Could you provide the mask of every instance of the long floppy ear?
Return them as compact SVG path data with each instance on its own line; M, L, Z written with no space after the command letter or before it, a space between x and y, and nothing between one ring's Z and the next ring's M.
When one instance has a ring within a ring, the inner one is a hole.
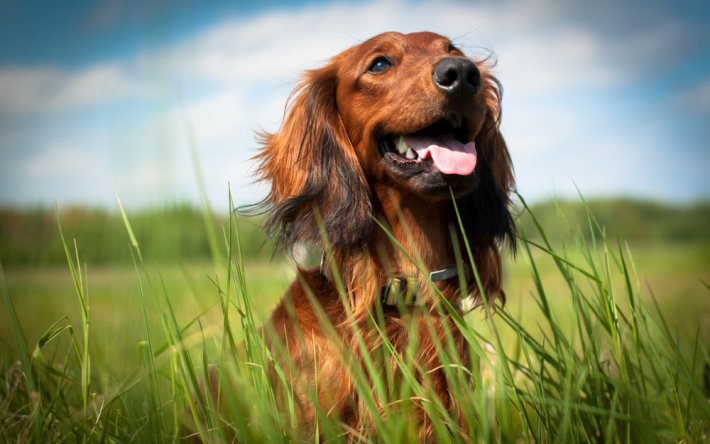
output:
M321 225L335 250L345 254L365 244L372 230L372 212L369 188L339 115L336 102L337 66L334 61L324 68L307 72L305 78L292 94L287 105L284 122L277 133L260 133L259 140L263 147L256 158L259 162L258 173L260 180L271 181L271 191L263 203L269 214L266 224L267 232L287 249L297 242L321 244Z
M510 212L510 193L514 188L514 178L511 160L504 139L499 130L501 110L501 87L498 81L486 71L482 70L482 76L486 90L487 116L481 129L475 140L478 156L478 162L475 170L479 184L472 193L456 200L460 210L465 234L471 242L475 261L486 297L490 300L498 299L505 303L505 294L502 288L502 267L499 246L507 241L513 250L515 249L515 224ZM474 286L471 293L480 297L482 293Z
M481 130L475 139L478 156L476 171L479 183L474 192L458 201L467 235L473 240L480 242L493 241L499 244L505 241L514 249L516 231L513 218L510 213L510 193L514 188L514 177L511 159L504 139L499 130L502 92L500 83L486 71L481 71L486 90L487 117Z

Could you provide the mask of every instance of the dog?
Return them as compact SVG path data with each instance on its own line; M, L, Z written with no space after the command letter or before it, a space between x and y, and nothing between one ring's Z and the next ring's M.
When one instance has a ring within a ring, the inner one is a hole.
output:
M469 346L453 321L454 313L463 313L484 301L506 300L501 285L501 250L506 242L514 247L515 225L510 210L510 194L514 188L513 168L507 146L499 130L502 89L487 63L470 59L446 37L430 32L404 34L388 31L333 56L323 68L308 71L290 97L280 129L259 134L261 148L256 156L258 179L270 183L270 192L261 204L268 215L265 224L266 232L287 250L304 245L322 255L321 267L299 266L296 278L265 325L268 341L291 359L290 380L298 406L298 418L305 425L313 425L318 411L334 416L354 430L372 424L371 412L358 397L352 375L341 355L346 349L362 361L362 349L375 350L384 340L369 320L379 312L383 334L397 353L403 353L410 341L417 340L416 362L426 376L427 383L456 418L457 407L448 395L449 385L435 347L450 335L464 366L470 365ZM414 418L422 441L430 439L433 433L422 409ZM414 339L407 322L419 325Z

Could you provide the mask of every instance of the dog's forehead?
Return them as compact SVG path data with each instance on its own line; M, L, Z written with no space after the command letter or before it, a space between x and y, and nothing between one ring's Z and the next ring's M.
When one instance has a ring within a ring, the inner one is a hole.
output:
M388 32L377 35L360 44L350 49L356 49L356 52L369 52L375 50L385 51L396 48L405 48L410 51L415 50L429 51L436 50L447 49L450 44L450 40L446 37L436 33L427 31L406 34L395 32Z
M436 33L424 31L426 32L417 32L404 35L407 44L414 46L425 48L433 47L437 48L447 48L450 43L449 38Z

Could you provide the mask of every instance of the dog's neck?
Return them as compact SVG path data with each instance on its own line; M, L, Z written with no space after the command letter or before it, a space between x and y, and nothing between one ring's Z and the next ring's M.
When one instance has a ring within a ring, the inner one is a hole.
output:
M401 193L394 194L390 188L374 191L381 192L387 193L387 198L378 200L382 203L376 216L403 249L398 248L384 231L376 228L377 232L369 246L371 253L377 255L383 267L387 273L414 275L418 273L417 262L428 272L452 266L455 262L450 246L450 229L452 204L445 201L435 202L423 201L420 197ZM407 254L416 262L414 264Z

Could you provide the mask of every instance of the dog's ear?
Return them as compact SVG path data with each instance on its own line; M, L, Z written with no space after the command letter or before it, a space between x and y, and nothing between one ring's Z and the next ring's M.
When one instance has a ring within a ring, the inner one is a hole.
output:
M501 86L495 78L483 70L486 93L487 116L483 125L475 140L478 156L478 162L475 172L479 184L474 192L458 201L467 235L473 240L485 243L492 240L496 243L508 242L511 247L515 248L515 224L510 212L510 194L514 188L514 176L511 159L504 139L499 128L501 112Z
M291 96L286 109L284 122L277 133L261 133L259 138L263 148L257 156L259 178L271 182L271 192L263 202L269 214L266 224L267 232L286 248L292 247L294 243L321 244L323 229L334 250L346 253L364 244L372 231L372 211L369 187L338 113L336 100L337 66L334 61L324 68L307 72L305 78Z
M505 303L505 294L502 288L502 265L498 246L506 242L515 250L515 224L510 212L510 194L514 188L514 177L511 160L504 139L499 128L501 110L500 106L501 94L500 83L486 71L481 71L485 85L487 116L481 129L475 139L478 156L478 160L475 172L478 183L477 187L472 193L456 200L461 214L465 234L471 242L476 267L481 278L482 289L490 301L497 299ZM475 297L482 296L481 291L475 287L470 290Z

